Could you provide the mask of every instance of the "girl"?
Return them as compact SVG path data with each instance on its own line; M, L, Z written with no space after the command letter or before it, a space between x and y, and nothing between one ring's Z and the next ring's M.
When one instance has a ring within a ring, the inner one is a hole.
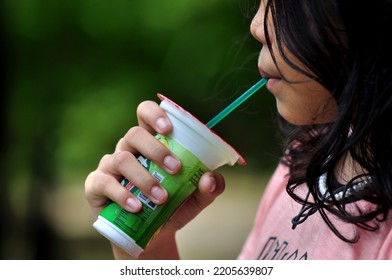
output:
M277 110L282 119L282 129L287 130L287 145L283 156L268 184L261 200L253 228L238 259L392 259L392 168L391 125L386 121L391 120L392 92L391 54L392 44L386 37L392 24L392 0L373 0L372 4L346 0L317 1L307 0L262 0L258 11L251 24L251 33L261 44L258 66L261 76L268 78L267 88L276 98ZM181 169L181 162L151 135L155 132L166 134L171 132L171 123L157 104L146 100L137 109L139 125L134 127L119 141L113 154L104 156L95 171L88 176L85 183L86 197L96 217L111 198L131 213L141 210L141 203L120 185L119 180L124 176L135 183L154 203L161 204L167 200L167 193L138 162L134 155L141 153L173 175ZM209 172L202 176L198 189L175 214L139 257L143 259L177 259L179 256L175 240L175 233L191 220L224 191L224 178L219 173ZM121 249L113 245L114 258L130 258Z

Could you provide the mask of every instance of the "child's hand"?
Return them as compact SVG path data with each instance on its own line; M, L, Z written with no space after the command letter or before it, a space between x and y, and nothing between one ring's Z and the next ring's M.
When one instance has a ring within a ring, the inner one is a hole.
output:
M117 143L114 153L103 156L96 170L89 174L85 182L85 195L95 217L97 217L101 211L106 205L109 199L118 203L121 207L130 212L136 212L142 209L141 202L120 184L121 180L125 177L134 184L151 200L157 204L162 204L167 200L168 196L167 192L159 183L137 160L137 155L142 154L154 162L170 174L176 174L181 168L181 161L154 137L152 133L157 132L163 135L171 133L172 125L164 111L157 103L150 101L145 101L138 106L137 115L139 125L131 128ZM163 232L173 234L196 216L219 195L223 192L225 185L223 176L214 172L207 172L201 177L198 190L181 206L163 228L160 235L164 236ZM156 243L160 238L156 238L152 243Z

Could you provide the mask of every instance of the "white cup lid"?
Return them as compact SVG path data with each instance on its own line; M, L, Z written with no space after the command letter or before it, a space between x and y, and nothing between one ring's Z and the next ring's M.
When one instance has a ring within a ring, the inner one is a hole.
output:
M173 139L179 142L196 156L211 170L213 170L223 165L233 165L237 163L242 165L246 164L245 160L237 151L203 123L190 113L168 98L161 94L158 94L158 98L162 101L160 105L168 114L169 117L173 124L173 131L172 135Z

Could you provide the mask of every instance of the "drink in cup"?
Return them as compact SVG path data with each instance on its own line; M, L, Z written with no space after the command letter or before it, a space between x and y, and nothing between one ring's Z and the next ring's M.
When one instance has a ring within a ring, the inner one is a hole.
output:
M97 231L131 255L137 258L146 247L153 237L177 209L197 188L199 180L205 172L214 170L224 165L233 165L237 162L243 162L242 157L228 144L205 125L181 107L162 95L157 94L161 101L160 106L164 109L173 125L172 133L168 135L157 134L155 137L181 160L182 167L180 172L174 175L170 175L154 163L142 155L138 157L139 162L151 173L154 178L160 182L167 191L169 196L168 200L163 205L156 205L145 196L138 188L125 178L120 182L142 202L142 210L136 213L127 212L114 202L109 203L102 211L93 226Z

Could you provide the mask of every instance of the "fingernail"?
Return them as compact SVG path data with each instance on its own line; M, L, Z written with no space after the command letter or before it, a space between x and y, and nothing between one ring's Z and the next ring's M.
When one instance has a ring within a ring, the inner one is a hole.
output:
M211 176L209 177L210 181L210 193L213 193L216 189L216 181L215 177Z
M170 155L164 158L163 162L167 169L171 170L169 171L173 171L177 170L181 162L174 157Z
M159 202L163 200L165 196L166 195L164 190L160 187L158 186L154 186L153 188L152 186L151 193L152 197Z
M129 209L129 210L134 211L138 209L139 209L141 202L137 199L133 197L131 197L126 200L126 204Z
M162 118L158 118L156 122L156 125L159 130L163 130L162 131L167 129L167 128L170 124L166 119L161 117Z

